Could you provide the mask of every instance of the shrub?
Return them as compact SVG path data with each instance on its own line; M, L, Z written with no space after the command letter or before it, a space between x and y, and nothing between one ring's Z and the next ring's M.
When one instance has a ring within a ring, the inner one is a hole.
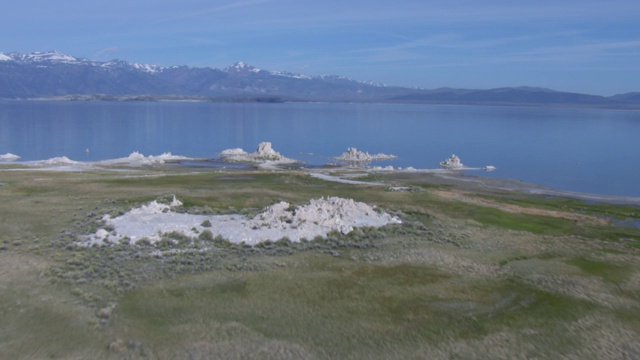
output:
M292 213L292 215L295 215L297 207L296 205L292 204L291 204L284 210Z
M218 235L212 240L214 243L214 244L220 247L234 247L235 245L220 235Z
M286 236L275 242L276 247L277 246L281 246L288 247L292 244L291 243L290 239Z
M163 233L161 237L171 239L181 244L185 244L190 243L192 239L189 236L178 231L172 231L167 233Z
M198 239L202 241L213 241L214 239L213 233L209 230L204 230L198 235Z
M135 244L143 247L146 246L150 246L151 244L151 240L145 237L135 242Z

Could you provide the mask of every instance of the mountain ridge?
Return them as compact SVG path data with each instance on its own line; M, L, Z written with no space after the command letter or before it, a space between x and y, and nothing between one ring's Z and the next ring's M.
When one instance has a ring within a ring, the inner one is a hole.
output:
M25 53L0 53L0 98L9 99L63 98L70 99L122 99L141 98L149 100L171 97L175 98L245 100L272 99L286 101L374 102L508 105L538 105L631 108L640 107L640 93L618 94L610 97L559 91L543 88L523 86L486 89L471 89L445 88L428 89L391 86L368 81L364 82L337 75L318 75L312 76L282 71L264 70L241 61L222 69L208 67L172 66L161 66L131 62L123 60L97 61L71 56L58 51Z

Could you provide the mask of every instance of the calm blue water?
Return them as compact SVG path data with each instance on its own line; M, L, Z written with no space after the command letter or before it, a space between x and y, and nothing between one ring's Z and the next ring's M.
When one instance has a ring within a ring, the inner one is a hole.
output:
M319 165L332 162L330 157L339 155L351 146L372 153L382 152L399 156L397 160L377 164L381 166L435 168L439 162L455 152L467 166L495 165L498 169L493 173L476 172L475 175L515 179L544 185L559 189L610 195L640 196L640 112L590 109L583 110L506 107L415 105L299 103L273 104L212 103L0 102L0 154L10 152L21 156L24 161L63 156L83 162L125 157L135 150L147 155L158 155L164 152L193 157L214 158L221 149L240 147L252 152L260 141L271 141L275 149L286 156Z

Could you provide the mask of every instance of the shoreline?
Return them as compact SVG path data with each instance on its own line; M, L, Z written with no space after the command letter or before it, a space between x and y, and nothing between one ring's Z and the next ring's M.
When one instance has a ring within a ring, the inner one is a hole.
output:
M430 177L441 180L435 182L453 183L470 190L491 190L517 192L534 195L558 197L618 205L640 205L640 197L634 196L587 193L551 188L541 184L529 183L513 179L486 177L479 175L465 173L460 171L483 171L483 168L467 167L459 169L425 169L382 167L355 168L346 166L329 165L308 167L288 168L289 163L248 163L226 162L221 159L213 159L193 158L165 153L155 156L146 156L134 151L129 157L88 162L75 161L63 156L45 160L27 161L0 161L0 171L51 171L74 172L97 171L120 171L151 170L169 167L206 171L253 172L254 171L290 172L306 173L319 179L347 184L360 185L382 186L390 184L378 182L354 180L349 174L382 175L393 177ZM202 166L194 164L211 162L210 166ZM342 176L330 175L339 171Z
M382 100L378 99L364 100L300 99L275 96L257 97L216 97L179 95L169 96L141 94L137 95L118 95L114 96L97 94L81 95L69 95L46 97L18 98L0 98L2 102L88 102L121 103L133 102L166 103L176 102L185 103L244 103L267 104L300 103L323 103L346 104L371 104L392 105L396 104L438 106L458 106L518 108L544 108L567 109L594 109L628 111L640 111L640 105L633 103L601 104L589 103L570 103L527 102L507 101L474 101L412 100Z
M513 179L492 178L475 175L458 174L456 175L450 173L446 174L440 173L436 175L442 178L453 181L471 183L476 183L479 187L490 188L498 190L511 191L519 192L534 195L560 197L568 198L586 201L590 201L621 205L640 205L640 197L636 196L615 195L588 193L551 188L541 184L529 183Z

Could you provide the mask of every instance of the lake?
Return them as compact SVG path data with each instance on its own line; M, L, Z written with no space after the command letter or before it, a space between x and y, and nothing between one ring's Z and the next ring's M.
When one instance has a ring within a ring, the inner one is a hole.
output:
M239 147L253 152L260 141L271 141L275 150L288 157L302 160L314 166L335 162L331 159L352 146L364 151L397 155L397 160L372 164L382 166L425 168L437 168L439 162L453 154L457 154L465 165L475 167L490 165L498 167L494 172L468 172L472 175L514 179L539 184L558 189L606 195L640 196L640 112L623 110L387 104L284 103L280 104L178 102L67 102L9 101L0 103L0 154L11 153L22 156L21 161L42 160L63 155L78 161L93 161L125 157L135 150L147 155L158 155L164 152L198 158L214 158L220 150Z

